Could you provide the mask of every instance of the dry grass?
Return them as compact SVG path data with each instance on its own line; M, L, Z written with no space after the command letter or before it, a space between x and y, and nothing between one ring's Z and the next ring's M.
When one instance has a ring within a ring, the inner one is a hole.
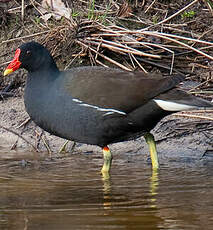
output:
M57 23L51 22L44 22L38 19L37 23L33 22L40 31L36 33L29 34L1 41L2 44L18 41L23 41L39 37L43 44L48 45L50 43L49 47L53 55L57 55L56 53L60 48L61 44L67 44L66 49L71 44L70 39L76 37L75 42L88 52L89 55L94 55L90 59L95 62L90 64L96 64L107 65L98 59L104 59L126 70L132 70L139 68L146 72L142 62L147 60L159 63L165 62L170 64L164 68L170 69L170 75L173 71L173 67L177 59L182 57L182 62L189 62L187 54L194 54L194 63L192 56L191 66L199 64L199 59L213 60L213 56L207 53L213 48L213 43L201 39L204 35L197 34L179 29L187 24L181 23L171 23L170 21L191 7L196 5L199 1L195 0L168 16L156 23L149 20L145 21L132 13L132 7L125 2L122 5L114 1L104 1L105 5L100 1L85 1L81 0L77 2L87 7L82 9L83 13L79 19L72 17L70 20L66 19L62 22ZM37 11L41 13L38 8L41 5L36 1L31 0L27 1L22 0L20 5L7 10L12 14L14 12L16 16L20 13L21 19L24 20L26 8L30 5L34 7ZM141 24L142 29L133 29L116 25L116 19L121 20L128 20L130 25L133 23ZM108 57L115 53L125 58L128 62L123 64L122 57L120 62ZM157 1L147 1L147 6L144 10L145 14L153 8ZM205 2L208 10L211 14L211 9L209 4ZM108 56L105 55L105 50L110 51L110 55ZM209 68L204 65L200 65L201 68ZM145 60L140 61L142 56ZM208 31L203 32L208 34Z
M137 0L134 6L127 3L128 2L119 3L119 1L85 1L81 0L75 3L78 7L74 10L79 12L79 16L73 16L70 20L66 19L57 22L53 19L49 21L45 22L39 19L35 22L30 16L31 23L36 30L35 33L28 32L22 33L18 36L3 40L1 44L19 43L31 40L37 40L44 44L51 52L56 59L65 59L63 68L67 68L80 57L88 56L91 65L114 66L130 71L137 69L146 72L150 72L154 66L171 74L175 72L192 75L198 69L206 72L199 78L202 82L200 86L193 89L193 93L201 89L207 89L213 82L211 74L212 68L210 64L213 60L212 51L213 43L204 39L208 34L212 32L211 28L207 26L205 31L201 33L184 30L190 22L178 19L182 13L198 6L201 2L197 0L192 1L168 16L168 11L165 6L155 1L143 1L140 5L146 14L151 13L163 15L156 23L152 17L152 21L148 16L146 20L134 13L134 7L139 7L139 3ZM33 0L27 1L22 0L21 3L7 10L12 14L19 15L21 19L30 21L26 15L26 10L29 5L38 11L39 3ZM202 8L209 16L213 13L210 5L204 0ZM161 8L156 8L156 4L160 4ZM0 65L1 67L7 62L3 61ZM136 24L141 28L134 29ZM24 25L27 31L27 21ZM209 92L208 96L213 94Z

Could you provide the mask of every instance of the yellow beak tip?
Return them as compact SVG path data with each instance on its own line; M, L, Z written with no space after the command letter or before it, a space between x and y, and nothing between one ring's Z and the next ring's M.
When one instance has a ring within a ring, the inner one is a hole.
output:
M3 74L3 76L5 76L13 72L13 69L6 69Z

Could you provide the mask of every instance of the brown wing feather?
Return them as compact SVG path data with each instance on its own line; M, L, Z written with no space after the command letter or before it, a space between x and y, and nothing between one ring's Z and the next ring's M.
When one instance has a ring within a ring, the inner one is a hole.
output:
M98 67L90 67L88 68L85 67L81 68L76 68L69 71L65 73L66 83L65 83L67 92L71 94L75 98L79 99L85 103L105 108L111 108L123 111L127 113L132 111L144 104L151 99L160 94L169 90L170 89L176 87L174 86L184 79L180 76L168 77L164 78L160 77L154 77L149 75L142 72L130 72L124 71L117 69L110 69Z

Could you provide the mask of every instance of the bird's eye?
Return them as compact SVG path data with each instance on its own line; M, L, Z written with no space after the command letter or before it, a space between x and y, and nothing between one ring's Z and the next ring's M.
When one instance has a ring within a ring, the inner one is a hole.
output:
M26 52L27 55L30 55L31 53L30 49L29 51L28 49Z

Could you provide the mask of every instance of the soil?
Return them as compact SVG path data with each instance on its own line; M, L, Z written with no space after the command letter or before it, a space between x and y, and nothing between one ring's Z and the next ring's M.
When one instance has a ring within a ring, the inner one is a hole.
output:
M27 151L33 148L21 138L24 137L41 151L47 151L43 140L40 135L43 131L32 122L19 126L29 118L25 110L23 100L24 85L27 71L19 70L12 77L4 78L0 78L0 90L8 93L2 94L0 101L0 148L1 152L13 148L17 150L24 149ZM74 35L73 31L65 35L69 39L55 41L50 34L4 42L12 38L17 38L34 33L43 31L39 23L36 26L34 18L38 18L37 11L26 1L29 5L26 9L25 21L21 22L20 11L8 14L8 9L16 7L19 2L8 1L4 6L0 5L0 8L4 10L4 13L0 14L1 31L0 38L0 69L1 73L14 54L14 50L22 43L31 40L35 40L41 42L51 49L53 55L60 68L64 69L70 61L73 54L78 53L81 48L70 42ZM199 158L205 153L211 154L213 151L212 138L213 140L213 125L211 120L191 119L171 115L161 121L153 131L153 133L158 141L159 152L164 153L164 158L186 156ZM185 15L176 17L170 23L185 24L181 29L200 35L204 41L211 41L213 36L212 29L212 13L201 0L200 2L188 9ZM162 20L166 14L170 16L182 7L188 4L188 1L181 1L158 1L145 13L152 1L146 1L145 5L138 3L140 1L131 1L130 7L132 13L149 23ZM203 83L199 89L212 89L212 62L206 58L192 69L194 76L190 79L193 84L198 84ZM143 138L136 139L138 140L122 143L112 145L113 152L120 153L124 152L141 153L141 151L148 153L147 147L144 144ZM64 143L63 139L56 137L45 132L45 138L53 152L57 153L60 146ZM77 144L74 150L82 152L101 151L98 147L81 144ZM71 66L90 64L90 60L86 57L76 58ZM54 25L63 24L67 22L56 22L54 19L46 24L54 30ZM213 94L201 94L199 95L209 100L213 100ZM87 5L81 2L81 13L86 11ZM79 4L72 0L76 13L79 9ZM126 17L118 19L117 23L124 25ZM20 138L12 132L2 128L3 126L20 134ZM72 147L73 143L69 141L68 148L68 152L72 152ZM183 59L174 64L177 67L183 65ZM202 113L201 116L206 116L213 117L213 113ZM191 70L190 62L188 63L184 70ZM156 67L150 66L149 71L155 71ZM195 12L195 16L188 14L189 10ZM102 4L108 1L97 1L96 3ZM111 8L116 11L116 5ZM213 52L209 50L209 56ZM190 57L190 60L196 56Z
M203 155L210 156L212 162L213 158L213 147L212 143L213 137L213 126L212 121L183 118L172 115L163 119L155 128L152 132L154 135L157 142L157 146L161 161L165 164L169 162L182 161L193 162L201 159ZM44 141L40 139L38 134L41 134L42 130L31 121L26 127L19 128L20 125L29 118L29 117L25 110L22 96L0 101L0 124L4 127L6 127L13 131L15 131L21 136L28 140L31 144L37 147L40 152L47 152L47 148L45 146ZM18 153L32 151L32 147L24 140L8 130L0 129L0 152L17 151ZM125 153L126 154L143 154L145 158L149 158L148 149L143 137L142 137L135 140L111 145L110 148L113 154L117 155ZM83 153L85 154L94 152L99 153L101 158L101 150L99 147L77 143L74 149L72 149L74 143L70 141L66 149L66 154ZM57 157L60 148L64 144L65 140L49 134L45 132L45 138L53 154ZM15 150L11 150L14 146L15 142L16 144Z

